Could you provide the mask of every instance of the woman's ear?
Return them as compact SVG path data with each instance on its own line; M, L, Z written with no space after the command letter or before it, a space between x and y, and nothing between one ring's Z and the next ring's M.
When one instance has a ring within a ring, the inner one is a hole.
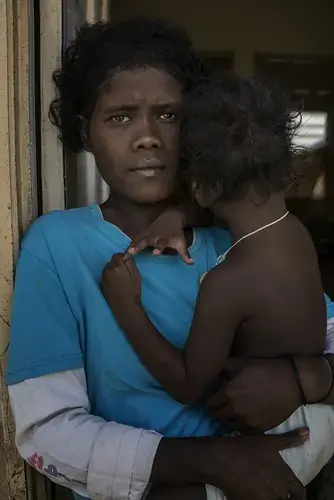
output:
M91 145L89 137L89 124L88 119L81 115L80 114L77 118L79 123L78 123L81 136L82 146L83 144L83 149L88 152L92 152Z

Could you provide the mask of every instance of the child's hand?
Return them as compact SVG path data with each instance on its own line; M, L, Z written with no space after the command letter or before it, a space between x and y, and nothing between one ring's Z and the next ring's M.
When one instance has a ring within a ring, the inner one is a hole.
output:
M124 254L118 253L113 256L103 271L101 285L102 292L110 307L115 315L116 319L125 314L128 314L129 308L132 309L134 304L137 305L141 305L141 276L133 259L124 259Z
M163 213L145 230L134 238L126 252L126 257L131 257L148 247L154 247L153 254L157 256L161 255L166 248L170 248L176 250L184 262L189 265L194 263L188 251L187 244L183 229L183 214L176 210L168 210Z

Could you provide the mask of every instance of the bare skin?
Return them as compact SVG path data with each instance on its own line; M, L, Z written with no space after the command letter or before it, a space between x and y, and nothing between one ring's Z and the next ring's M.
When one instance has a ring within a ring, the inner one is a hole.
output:
M89 127L89 135L86 148L93 153L100 173L111 189L111 196L101 207L104 219L117 226L131 238L142 231L169 207L175 205L177 172L179 156L179 130L178 109L183 95L177 81L167 73L151 68L117 72L104 87L97 101ZM304 498L304 488L281 459L278 449L301 445L308 436L297 432L289 436L275 436L275 441L268 436L260 436L255 443L252 437L235 440L232 444L228 438L162 439L154 460L151 480L161 493L166 485L174 489L173 500L183 500L185 488L189 485L197 484L200 497L205 499L204 484L211 483L230 492L230 500L242 500L246 498L245 488L254 492L253 498L271 500L285 498L289 492L293 492L298 500ZM254 472L241 481L239 464L242 455L244 471L248 467L247 463L254 465ZM107 284L110 276L103 274ZM291 384L294 392L293 380Z
M211 416L218 421L227 421L240 431L247 429L264 432L277 426L287 419L302 403L300 394L290 362L285 359L233 359L229 358L225 368L225 373L228 379L206 403ZM294 356L308 404L320 403L334 406L334 394L330 391L333 375L328 363L323 356L308 357L310 356ZM331 360L333 366L334 358L333 354L325 356Z
M226 374L229 380L215 395L208 400L208 406L214 418L227 421L240 430L264 431L274 427L286 419L301 404L299 391L294 379L290 363L280 359L265 360L255 359L251 361L241 357L234 359L230 359L226 365ZM296 361L303 380L306 381L305 390L314 402L322 398L329 387L331 375L328 370L328 364L319 357L305 360L300 356ZM164 225L164 233L158 230L159 221L153 222L153 227L157 229L159 234L164 234L163 240L155 234L152 242L152 234L149 229L144 232L145 238L138 239L142 246L151 246L155 248L157 255L164 250L164 245L170 243L179 253L183 253L183 259L188 265L192 263L187 250L187 243L181 228L182 224L173 211L170 225ZM206 496L204 487L198 484L176 487L164 487L158 483L149 496L151 500L187 499L204 500ZM315 322L309 330L316 355L323 350L324 326L325 320L318 322L319 312L315 314ZM280 369L281 377L275 393L272 378L265 394L264 390L270 367L276 375ZM127 280L133 271L131 264L124 256L118 256L117 267L127 271ZM303 243L309 246L309 258L314 260L314 253L313 246L303 228L298 228L299 223L297 221L297 229L301 229L303 237L307 236ZM292 389L284 392L287 406L285 407L277 403L281 399L277 396L283 385ZM319 288L321 296L320 305L320 318L323 311L323 299L321 285L317 283L317 273L313 285ZM140 295L140 282L135 280L134 294L137 306ZM264 395L270 398L271 393L276 395L271 402L277 410L275 417L270 410L270 404ZM265 344L268 350L272 347L265 337L261 342L261 349ZM253 345L247 355L256 356L256 352ZM311 377L309 367L311 361L315 369ZM109 275L108 282L116 283L113 278ZM255 441L252 453L257 453ZM273 250L277 248L275 238L273 243ZM267 274L268 284L273 277ZM292 233L296 235L296 227L292 227ZM213 297L221 296L217 290ZM160 218L166 222L164 213ZM227 486L224 484L223 490L227 492ZM145 338L146 330L141 330ZM299 351L291 347L294 353ZM268 326L263 326L266 333ZM239 356L244 353L234 352ZM300 340L296 339L299 348ZM265 355L262 350L259 356ZM316 260L312 263L316 268ZM111 269L107 265L106 272ZM251 384L252 376L255 383ZM311 264L306 260L305 265ZM315 328L319 330L315 335ZM286 378L287 385L283 384ZM258 405L255 409L255 400ZM272 262L269 258L268 265ZM279 353L285 354L286 350ZM240 499L244 497L242 492Z
M159 449L164 456L157 456L152 471L152 481L157 487L152 496L151 500L182 500L195 495L196 500L206 499L205 488L198 484L198 480L215 486L224 491L228 498L235 500L244 500L251 498L262 500L287 498L289 493L293 499L305 499L305 491L290 469L283 461L278 453L279 449L293 447L307 439L309 433L304 430L279 436L263 436L227 438L215 438L163 439ZM186 457L185 451L191 459L188 470L184 468L184 461ZM223 481L221 478L222 470L226 470L226 466L231 474L224 474ZM179 446L179 456L174 455L177 442ZM180 466L186 475L181 478L179 474ZM275 471L274 476L268 475L269 471ZM212 453L215 458L216 462L211 461ZM189 488L183 485L187 479ZM173 486L165 489L165 483ZM209 453L205 450L209 446ZM232 458L233 464L229 463Z
M326 311L316 254L308 233L297 219L290 215L279 223L243 241L227 255L226 260L210 271L201 284L189 336L183 352L173 346L154 326L141 305L141 279L133 259L124 260L122 255L114 255L106 272L114 275L108 280L111 285L103 288L103 292L118 322L145 366L174 399L186 404L193 403L210 392L223 369L229 353L238 357L278 358L299 353L312 356L319 355L324 351L326 327ZM278 218L285 213L284 198L280 195L253 209L247 201L238 203L244 206L238 210L233 206L230 227L236 242L239 237ZM219 205L216 209L219 216Z
M227 379L212 397L208 398L206 402L209 411L213 418L222 421L232 421L238 430L253 429L263 432L275 427L288 418L301 404L301 397L290 363L285 359L229 358L225 364L224 371ZM187 242L184 236L184 227L197 226L202 224L206 225L212 223L213 219L211 212L205 211L195 204L188 203L169 209L163 213L146 228L135 235L124 257L125 259L130 258L146 248L152 248L155 255L159 255L167 249L177 251L184 262L190 264L191 258L188 251ZM334 402L334 391L330 392L332 377L332 372L326 359L334 366L334 355L328 354L324 356L317 356L309 357L298 355L294 357L307 399L308 404L320 402L332 406Z

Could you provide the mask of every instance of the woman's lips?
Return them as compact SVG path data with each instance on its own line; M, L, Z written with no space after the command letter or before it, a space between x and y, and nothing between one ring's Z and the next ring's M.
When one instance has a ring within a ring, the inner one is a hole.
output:
M130 171L140 176L145 178L154 177L160 175L165 171L165 167L163 166L155 166L157 167L151 166L153 167L145 167L133 169Z
M154 177L160 175L165 171L166 167L162 163L162 162L155 158L149 159L143 159L139 161L137 166L131 169L130 171L140 176L145 178Z

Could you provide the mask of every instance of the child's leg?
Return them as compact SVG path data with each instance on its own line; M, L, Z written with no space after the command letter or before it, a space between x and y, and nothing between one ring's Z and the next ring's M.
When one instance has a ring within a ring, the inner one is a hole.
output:
M303 446L286 450L280 452L282 457L302 483L305 485L309 484L334 455L334 407L326 405L307 405L301 407L292 414L291 417L274 429L268 432L268 434L281 434L302 427L308 427L310 432L309 440Z

